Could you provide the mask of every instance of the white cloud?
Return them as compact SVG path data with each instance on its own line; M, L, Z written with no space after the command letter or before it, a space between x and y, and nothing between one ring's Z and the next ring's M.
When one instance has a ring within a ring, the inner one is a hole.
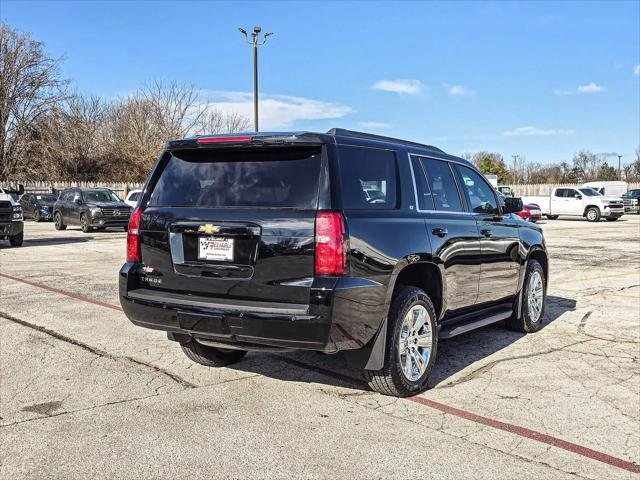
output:
M604 88L598 85L593 82L588 83L590 84L582 85L578 86L577 90L581 93L596 93L600 92L604 90Z
M574 130L564 129L545 129L532 126L526 126L524 127L520 127L507 131L503 132L503 135L513 137L543 136L566 135L575 133Z
M557 95L562 95L585 94L598 93L604 91L605 88L593 82L584 85L580 85L574 89L562 89L556 90L553 92Z
M634 73L636 76L640 76L640 64L637 64L634 68Z
M336 103L294 96L284 95L261 94L259 100L260 130L289 128L299 120L318 120L340 118L354 112L351 107ZM241 114L253 121L253 94L248 92L220 91L206 92L210 104L223 112L232 112Z
M359 123L359 126L366 129L384 129L389 128L392 126L390 124L382 122L369 121L367 122L363 122Z
M473 96L474 92L468 88L462 85L449 85L445 84L445 88L447 88L448 94L451 96L466 97Z
M425 87L421 81L413 79L397 79L395 80L382 80L377 82L372 86L376 90L404 94L416 95L421 93Z

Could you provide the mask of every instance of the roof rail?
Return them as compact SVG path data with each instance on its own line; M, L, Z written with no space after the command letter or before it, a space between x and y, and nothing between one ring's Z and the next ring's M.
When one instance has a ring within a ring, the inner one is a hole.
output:
M329 135L336 135L368 139L380 141L384 141L424 148L436 151L441 153L445 153L444 151L434 146L390 137L367 133L348 130L340 128L333 128L326 132Z

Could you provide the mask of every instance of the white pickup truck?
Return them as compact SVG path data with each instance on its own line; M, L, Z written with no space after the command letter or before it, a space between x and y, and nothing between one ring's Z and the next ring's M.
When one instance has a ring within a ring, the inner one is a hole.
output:
M623 198L602 195L593 189L585 187L555 187L550 196L532 196L522 197L523 204L535 204L539 205L543 215L552 221L560 216L579 216L584 217L591 222L598 222L602 217L609 221L615 221L624 214Z

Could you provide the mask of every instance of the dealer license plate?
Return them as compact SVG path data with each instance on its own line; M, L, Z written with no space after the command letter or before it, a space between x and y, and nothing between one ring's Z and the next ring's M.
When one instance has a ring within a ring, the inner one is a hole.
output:
M202 260L223 261L233 261L233 253L234 241L233 239L210 236L202 236L198 237L199 245L198 259Z

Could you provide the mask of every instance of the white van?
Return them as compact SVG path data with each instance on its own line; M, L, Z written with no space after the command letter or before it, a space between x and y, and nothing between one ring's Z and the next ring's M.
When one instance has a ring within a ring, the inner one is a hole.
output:
M587 188L591 188L597 191L602 195L620 197L627 192L628 187L626 182L622 181L597 181L595 182L588 182L583 184L583 187Z

